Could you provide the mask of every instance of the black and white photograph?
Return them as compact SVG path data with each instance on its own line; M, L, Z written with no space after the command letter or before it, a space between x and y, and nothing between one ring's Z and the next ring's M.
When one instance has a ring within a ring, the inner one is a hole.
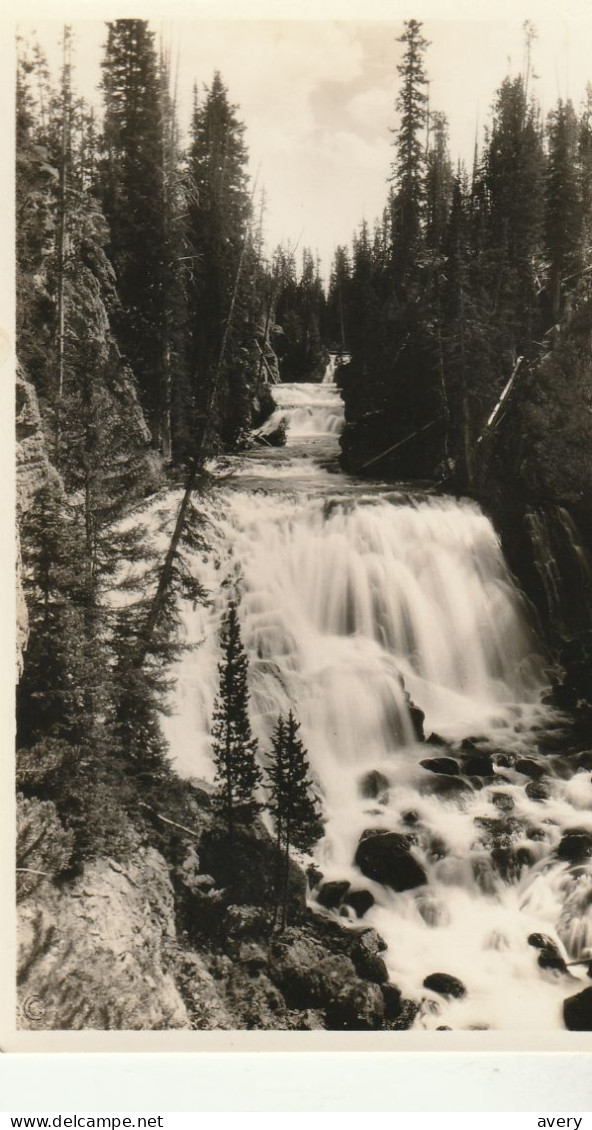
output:
M583 19L364 18L353 19L39 18L14 28L15 126L17 664L15 743L16 859L16 976L16 1033L43 1040L67 1032L81 1051L85 1033L150 1034L163 1051L171 1033L217 1051L225 1040L273 1033L284 1049L316 1047L323 1033L359 1041L380 1033L382 1048L450 1050L457 1035L478 1049L495 1032L512 1046L592 1031L592 23Z

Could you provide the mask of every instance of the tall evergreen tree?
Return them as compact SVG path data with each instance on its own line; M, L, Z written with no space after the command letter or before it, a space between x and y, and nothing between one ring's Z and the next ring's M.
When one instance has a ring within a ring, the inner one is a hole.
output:
M212 730L212 743L218 791L217 802L231 836L238 826L250 823L261 807L255 798L255 792L263 777L257 763L257 743L252 734L249 716L248 661L242 642L237 607L232 601L223 620L221 635L222 658L219 667L220 684L214 710Z
M104 153L100 175L103 205L110 229L109 254L117 275L120 304L116 319L116 329L121 347L138 380L141 400L149 422L153 446L160 449L167 446L167 339L165 319L165 301L167 265L167 214L163 152L163 117L161 91L154 37L145 20L123 19L109 23L102 78L105 107L103 142Z
M395 286L404 293L415 272L422 243L426 193L426 150L428 83L424 62L425 53L429 44L422 34L422 24L414 18L405 22L404 32L398 39L405 49L402 61L397 68L401 81L400 89L395 106L400 121L395 132L395 154L391 176L394 190L392 197L392 263Z
M547 290L549 300L547 316L549 321L557 322L561 316L563 295L569 279L574 284L582 267L582 239L583 213L580 186L580 173L578 157L579 123L571 102L559 101L555 109L548 116L548 155L545 188L545 243L549 267Z
M240 445L250 424L252 379L258 368L256 334L260 311L259 296L251 285L253 250L250 227L252 208L248 187L247 158L243 124L238 120L237 107L231 104L220 74L216 72L200 103L196 91L186 163L188 209L187 236L193 267L188 281L189 361L193 391L195 430L198 437L208 438L208 446L215 449L221 442L232 448Z
M299 735L300 727L291 709L286 720L279 716L272 740L272 755L267 771L269 794L268 807L274 821L280 866L278 873L277 894L277 907L282 925L286 925L286 908L290 849L294 847L309 853L322 834L323 828L315 786L311 775L307 752Z

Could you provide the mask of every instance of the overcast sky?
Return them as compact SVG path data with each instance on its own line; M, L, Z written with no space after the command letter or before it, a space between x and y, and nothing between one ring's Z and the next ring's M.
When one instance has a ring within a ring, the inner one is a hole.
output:
M179 63L181 121L187 127L193 82L208 83L215 69L220 70L232 100L240 106L253 171L267 191L266 235L269 246L286 239L317 249L327 272L335 244L348 242L363 217L371 221L382 211L393 146L389 128L396 124L394 111L401 46L396 40L404 25L399 21L260 19L151 22L154 30L162 33ZM431 82L430 105L445 112L449 120L452 155L471 161L476 129L481 137L495 89L506 74L520 70L523 60L523 17L508 21L424 19L424 34L431 42L426 61ZM585 20L549 20L537 20L538 37L533 49L535 89L546 111L559 96L572 98L578 106L592 74L592 22ZM76 82L83 95L96 100L105 25L97 20L73 21L76 39ZM59 24L36 20L33 25L53 67L59 66Z

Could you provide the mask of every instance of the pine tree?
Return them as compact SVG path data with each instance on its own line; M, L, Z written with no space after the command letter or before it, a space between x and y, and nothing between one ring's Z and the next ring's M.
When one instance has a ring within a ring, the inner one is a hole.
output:
M300 726L291 709L286 720L279 716L272 740L272 757L267 771L269 794L268 807L274 821L279 860L276 901L276 909L282 925L286 925L286 915L290 849L294 847L309 853L322 834L323 829L314 782L311 776L307 752L299 735Z
M343 352L347 352L350 328L350 320L355 315L351 307L351 269L349 253L347 248L343 246L338 246L335 251L328 289L327 304L325 323L326 327L326 340L330 342L333 347Z
M256 343L256 328L262 309L257 289L252 286L255 255L250 229L252 208L248 187L247 158L243 124L238 120L237 107L231 104L221 76L217 71L201 103L196 92L186 161L187 227L188 252L192 266L187 283L188 307L188 362L191 376L196 446L199 450L215 450L222 445L232 448L241 446L251 422L251 386L258 370L259 360Z
M263 777L257 763L257 741L253 738L249 719L248 660L242 642L236 603L231 602L223 622L221 636L222 659L219 665L220 684L213 715L212 742L218 792L217 803L225 819L229 835L232 836L239 824L249 824L261 807L255 798L255 792Z
M426 138L428 97L427 93L428 81L424 64L424 55L429 44L422 34L422 23L412 19L405 22L404 32L397 41L405 45L404 56L397 69L401 79L401 87L396 102L399 124L395 132L395 156L391 177L394 188L392 200L392 254L395 286L404 290L411 284L422 242L426 191Z
M580 174L578 158L579 123L571 102L560 101L548 117L548 156L545 183L545 246L550 269L547 287L549 298L548 321L558 322L562 311L562 303L566 285L568 290L572 288L582 266L582 240L583 212L580 188Z
M104 153L100 169L101 196L110 231L109 254L116 272L121 303L116 319L116 329L122 350L138 381L142 405L147 415L154 447L161 449L168 444L167 361L167 337L165 324L167 259L167 202L165 194L162 93L153 34L145 20L121 19L108 24L108 37L102 66L105 107L103 142Z

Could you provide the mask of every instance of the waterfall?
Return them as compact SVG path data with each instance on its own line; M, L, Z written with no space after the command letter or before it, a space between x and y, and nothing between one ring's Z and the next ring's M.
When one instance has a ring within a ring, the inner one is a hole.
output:
M279 713L295 710L325 802L326 832L317 860L326 878L345 879L370 891L376 902L363 921L376 926L389 944L385 956L393 981L422 1005L416 1023L422 1027L558 1027L566 985L553 970L542 971L527 937L535 931L551 936L565 956L592 952L591 900L576 902L570 867L553 856L563 830L574 826L592 829L590 773L569 779L548 760L545 793L528 795L518 762L536 759L541 735L562 723L541 701L545 684L544 662L490 522L473 502L370 486L327 471L319 457L333 452L343 410L337 389L329 383L276 386L273 391L290 431L282 465L270 450L267 466L260 452L236 463L235 480L222 487L207 509L208 551L195 562L201 580L217 596L212 608L186 608L187 651L178 664L175 708L165 727L171 750L181 773L212 779L210 728L217 686L218 630L230 591L238 594L243 638L249 656L252 720L263 750ZM363 877L353 861L363 829L376 827L410 833L428 883L400 894ZM420 763L443 750L415 739L409 701L425 713L425 728L459 764L458 787L452 791ZM463 979L467 997L444 1004L422 987L426 976L441 970ZM463 744L494 760L487 781L463 772ZM493 828L517 867L495 870L486 838ZM383 795L368 799L363 777L379 773ZM303 457L302 437L317 443L314 459Z
M277 409L259 431L260 436L274 431L280 423L284 423L288 431L288 444L303 439L329 435L338 436L343 426L344 408L339 391L334 383L337 355L331 354L321 383L278 384L273 387L273 395Z

